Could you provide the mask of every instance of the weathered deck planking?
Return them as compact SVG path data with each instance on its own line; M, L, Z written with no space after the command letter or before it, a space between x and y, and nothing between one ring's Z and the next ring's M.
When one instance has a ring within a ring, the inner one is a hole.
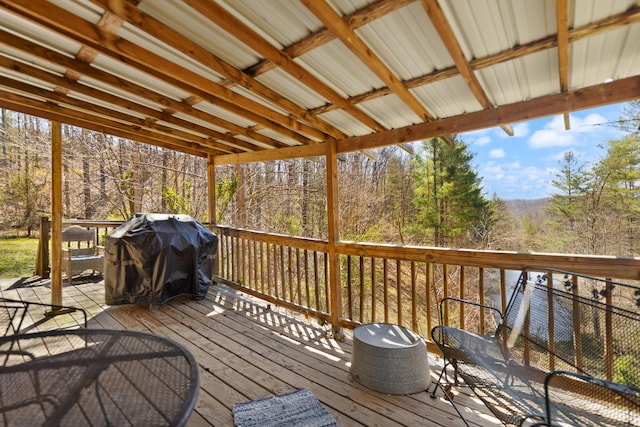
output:
M126 329L147 331L173 339L190 350L200 365L201 387L196 407L189 421L188 426L233 426L232 407L234 403L267 397L306 387L320 400L341 426L454 426L463 424L449 403L440 398L432 400L426 392L408 396L396 396L377 393L349 379L351 339L348 333L343 342L333 339L327 330L281 308L270 306L265 302L222 286L212 286L205 300L195 301L189 297L177 297L153 310L136 305L105 306L103 282L79 281L73 285L64 287L63 304L83 307L88 313L90 328ZM27 286L14 285L12 281L0 281L0 293L8 298L50 302L50 288L47 281L32 282ZM463 406L467 420L475 426L500 425L480 402L460 393L455 400ZM61 327L77 321L67 316L61 316L54 320ZM434 378L440 362L430 354Z

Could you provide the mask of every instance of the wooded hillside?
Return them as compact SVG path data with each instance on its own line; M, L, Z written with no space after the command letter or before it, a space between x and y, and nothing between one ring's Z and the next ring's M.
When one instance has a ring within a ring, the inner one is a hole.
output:
M346 240L485 249L602 254L628 256L640 254L640 145L638 141L638 121L640 105L639 101L631 103L625 119L626 136L618 140L593 142L607 146L607 154L596 164L583 164L569 151L559 166L560 172L553 183L558 192L548 199L505 202L482 194L482 180L471 166L474 155L462 139L456 138L454 149L436 139L413 143L413 152L393 146L377 150L373 153L353 153L342 156L339 162L340 239ZM69 126L63 125L64 218L125 219L137 212L164 212L187 213L204 222L208 222L206 168L205 159ZM323 157L216 167L217 224L307 237L326 238L326 171ZM50 215L50 128L46 120L2 109L0 143L0 230L18 230L29 235L35 230L39 215Z

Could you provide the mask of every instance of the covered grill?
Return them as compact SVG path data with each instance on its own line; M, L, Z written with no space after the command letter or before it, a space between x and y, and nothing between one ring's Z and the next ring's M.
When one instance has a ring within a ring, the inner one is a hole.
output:
M160 304L177 295L190 294L198 300L206 296L213 272L213 265L217 249L218 239L209 229L188 215L160 214L141 213L135 215L107 236L105 242L105 267L104 276L106 304L113 305L134 303L141 304Z

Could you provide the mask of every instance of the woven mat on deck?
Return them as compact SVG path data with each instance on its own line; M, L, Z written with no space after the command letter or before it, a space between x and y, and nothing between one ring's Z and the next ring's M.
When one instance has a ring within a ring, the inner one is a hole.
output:
M263 399L233 404L233 410L234 422L237 427L274 427L278 426L331 427L337 427L335 420L313 394L307 389L303 388L292 392Z

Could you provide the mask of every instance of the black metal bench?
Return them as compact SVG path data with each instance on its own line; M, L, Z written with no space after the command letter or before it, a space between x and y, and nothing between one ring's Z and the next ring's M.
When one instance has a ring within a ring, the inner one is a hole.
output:
M640 287L548 268L524 269L504 310L454 298L446 298L440 303L441 324L432 329L432 337L442 352L445 362L431 397L440 388L455 407L451 386L467 385L505 425L520 425L528 420L546 425L550 423L549 414L553 414L553 421L575 425L640 425ZM461 310L495 314L496 327L494 332L474 332L449 325L444 312L460 314ZM609 411L596 411L606 405ZM601 392L608 387L609 393Z

